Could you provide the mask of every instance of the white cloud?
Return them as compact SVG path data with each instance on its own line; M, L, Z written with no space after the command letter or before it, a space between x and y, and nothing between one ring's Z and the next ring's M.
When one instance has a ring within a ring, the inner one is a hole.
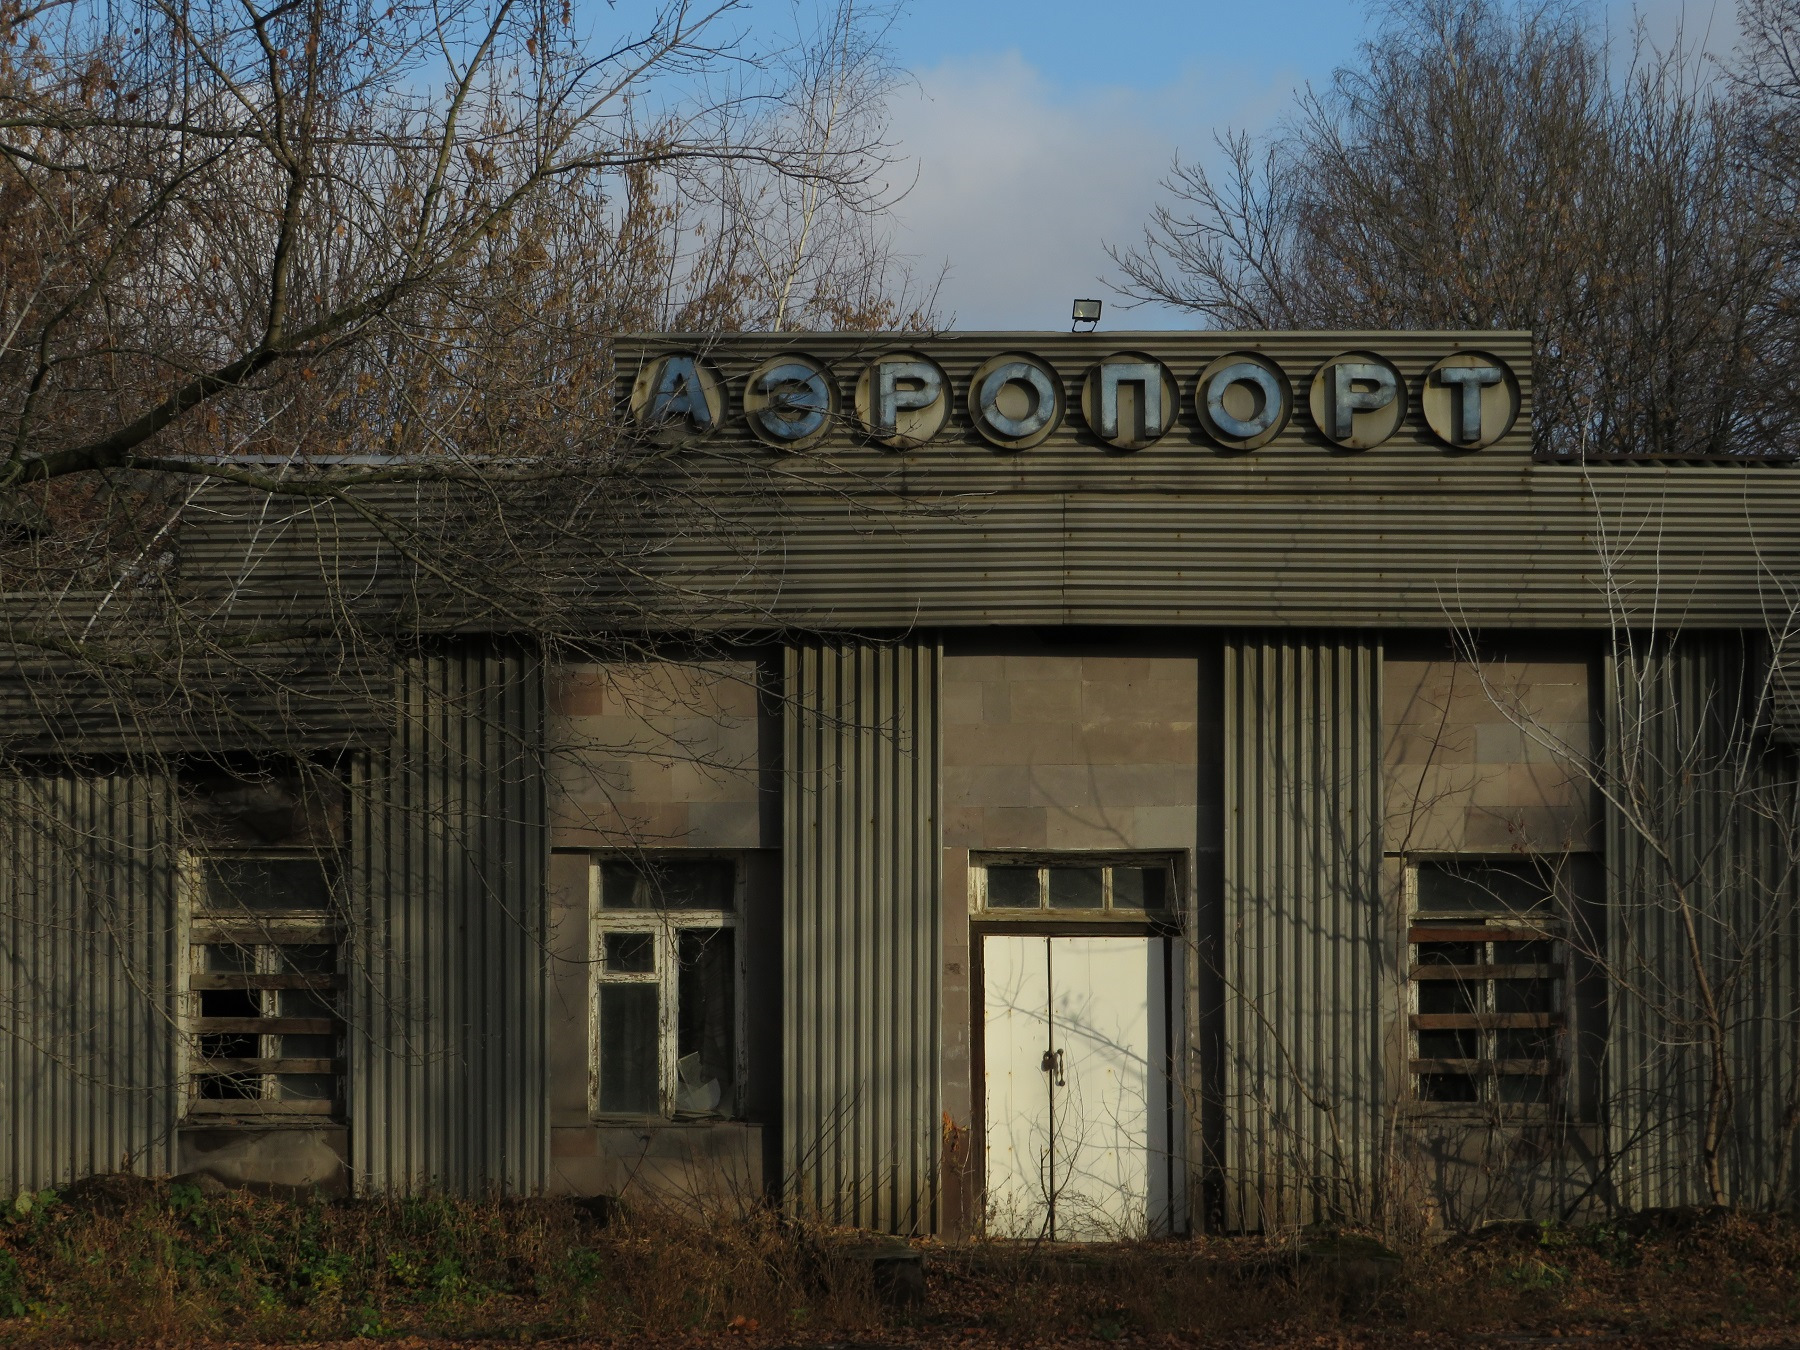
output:
M1117 277L1103 245L1135 242L1160 194L1159 185L1178 147L1185 157L1214 162L1214 132L1230 128L1262 132L1292 106L1294 90L1308 78L1324 82L1330 71L1250 71L1255 62L1195 64L1174 82L1155 88L1058 89L1016 51L950 60L916 73L917 89L898 98L893 110L896 146L918 176L898 210L897 249L912 259L916 275L931 279L947 263L938 309L957 329L1060 329L1067 326L1070 299L1091 295L1108 301L1105 327L1188 327L1195 321L1178 311L1146 306L1126 313L1105 280ZM1738 35L1734 0L1613 0L1602 12L1614 39L1626 50L1636 21L1654 45L1666 47L1677 35L1717 57L1729 56Z
M1093 295L1109 301L1106 328L1189 326L1193 321L1171 311L1137 310L1126 316L1101 278L1114 275L1103 245L1130 242L1140 234L1177 147L1188 155L1210 152L1214 128L1230 125L1259 129L1287 105L1295 80L1290 76L1253 86L1197 70L1161 90L1106 88L1071 94L1053 90L1017 52L986 59L949 61L918 74L919 89L894 107L897 149L914 161L917 183L899 207L898 247L926 277L947 262L950 270L939 297L939 313L959 328L1066 328L1071 298Z

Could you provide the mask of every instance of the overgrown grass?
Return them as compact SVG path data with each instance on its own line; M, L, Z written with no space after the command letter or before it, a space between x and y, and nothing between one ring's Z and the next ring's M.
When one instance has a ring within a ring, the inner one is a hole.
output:
M1800 1223L1789 1217L1684 1211L1579 1227L1523 1224L1499 1226L1479 1235L1435 1241L1391 1264L1366 1259L1354 1236L1311 1233L1274 1238L1211 1238L1080 1251L978 1245L946 1250L935 1263L933 1304L961 1307L1007 1342L1149 1338L1197 1344L1428 1344L1520 1332L1552 1336L1604 1333L1688 1343L1703 1333L1706 1344L1765 1344L1767 1332L1800 1330Z
M690 1333L756 1326L865 1326L875 1308L867 1267L840 1257L841 1242L784 1225L762 1211L721 1223L703 1224L650 1214L616 1214L602 1224L588 1209L566 1202L456 1199L442 1196L346 1202L319 1196L291 1200L240 1192L206 1197L192 1184L114 1183L65 1198L46 1192L14 1207L0 1226L0 1335L14 1341L228 1338L259 1341L412 1334L528 1340L575 1334L628 1339L648 1333Z
M203 1193L195 1186L108 1178L60 1195L23 1197L0 1217L0 1340L19 1343L227 1340L273 1342L400 1336L627 1342L648 1337L748 1341L980 1339L1001 1344L1160 1338L1223 1344L1268 1343L1320 1334L1354 1340L1498 1330L1608 1331L1676 1337L1703 1332L1713 1344L1800 1326L1800 1224L1789 1218L1686 1212L1576 1228L1518 1225L1409 1252L1389 1277L1373 1283L1354 1243L1314 1238L1217 1239L1076 1249L983 1243L927 1246L930 1295L924 1307L885 1307L850 1234L788 1223L760 1210L707 1222L650 1212L607 1214L569 1202L422 1198L356 1201Z

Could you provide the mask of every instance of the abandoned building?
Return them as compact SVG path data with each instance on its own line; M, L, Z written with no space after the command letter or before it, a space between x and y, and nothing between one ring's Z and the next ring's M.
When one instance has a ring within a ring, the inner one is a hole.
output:
M228 744L150 771L103 736L34 761L32 700L8 693L0 918L0 1180L15 1191L115 1169L368 1193L410 1187L780 1203L876 1230L1059 1237L1254 1229L1404 1208L1435 1224L1790 1196L1800 1101L1800 819L1793 800L1800 713L1784 675L1800 574L1800 470L1784 462L1553 461L1533 452L1533 348L1528 333L1118 333L653 335L619 350L621 414L738 532L729 545L696 530L656 553L663 575L729 594L704 640L647 629L630 657L553 659L512 633L459 633L395 668L388 720L314 718L307 771L233 774ZM240 527L222 515L191 529L179 566L204 568Z

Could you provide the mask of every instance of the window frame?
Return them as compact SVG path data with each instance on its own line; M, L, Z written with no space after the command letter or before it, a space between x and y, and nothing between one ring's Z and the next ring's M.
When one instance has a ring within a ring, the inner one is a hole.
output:
M985 925L1020 923L1032 925L1054 924L1153 927L1161 931L1180 928L1186 900L1186 855L1182 851L1165 849L1127 850L1093 850L973 851L969 859L969 908L972 919ZM1052 908L1048 901L1048 871L1058 867L1107 869L1100 909ZM1167 880L1166 902L1160 909L1114 908L1112 869L1120 867L1148 868L1162 866ZM1029 866L1039 869L1039 903L1036 908L992 907L987 903L989 869L993 867Z
M1574 872L1576 854L1481 853L1409 855L1402 862L1405 1017L1404 1034L1406 1098L1410 1111L1438 1115L1527 1118L1569 1115L1576 1087L1574 1041L1578 1009L1570 917L1560 902ZM1547 872L1549 902L1544 915L1471 912L1466 916L1420 910L1420 869L1443 864L1535 864ZM1446 978L1480 984L1481 1009L1472 1013L1421 1013L1420 996L1423 986ZM1549 1012L1501 1013L1497 1007L1500 981L1509 979L1548 980L1552 985ZM1421 1032L1471 1030L1482 1038L1475 1058L1424 1056L1419 1049ZM1501 1059L1497 1050L1497 1033L1507 1030L1545 1030L1552 1037L1551 1054L1529 1060ZM1447 966L1420 960L1419 946L1432 942L1481 943L1480 961L1472 965ZM1434 1073L1464 1074L1474 1080L1477 1098L1466 1102L1424 1096L1422 1079ZM1517 964L1497 961L1495 942L1545 941L1555 944L1552 961ZM1527 1076L1545 1079L1545 1090L1540 1100L1508 1101L1499 1098L1499 1079ZM1541 1064L1538 1071L1495 1066ZM1463 976L1428 973L1441 970L1466 971Z
M603 851L588 854L589 971L588 1022L588 1109L590 1118L599 1122L713 1122L745 1119L748 1074L746 967L743 918L749 870L742 852L691 849L646 851ZM710 1112L679 1109L679 940L682 931L732 931L733 1094L730 1103ZM601 989L609 984L647 984L657 987L658 1055L658 1110L653 1113L608 1111L601 1107L602 1046ZM732 868L731 905L726 909L608 909L603 906L603 870L607 863L626 862L635 866L704 861L728 862ZM653 972L608 972L605 963L605 936L617 932L650 934L655 954Z
M256 1128L340 1126L347 1121L347 925L334 901L330 865L342 862L332 852L310 847L216 847L184 847L177 861L178 917L177 1005L180 1011L177 1066L182 1095L181 1122L185 1127ZM235 916L206 909L202 868L213 858L317 861L327 870L324 903L316 908L281 910ZM257 1056L223 1062L255 1064L241 1076L257 1078L258 1096L213 1098L200 1095L202 1081L219 1074L218 1061L200 1053L205 1035L257 1035ZM254 1019L206 1019L201 999L207 992L230 992L238 980L243 991L257 995L264 1010ZM319 976L280 971L277 949L284 946L327 946L333 948L333 973ZM287 990L310 990L328 995L334 1011L327 1018L289 1018L279 1014L278 996ZM205 971L205 950L213 945L250 948L255 970L241 974ZM330 1077L333 1090L328 1098L283 1098L278 1095L279 1079L286 1074ZM329 1035L334 1042L331 1056L287 1057L269 1043L289 1035ZM267 1023L267 1028L229 1030L203 1025L210 1020Z

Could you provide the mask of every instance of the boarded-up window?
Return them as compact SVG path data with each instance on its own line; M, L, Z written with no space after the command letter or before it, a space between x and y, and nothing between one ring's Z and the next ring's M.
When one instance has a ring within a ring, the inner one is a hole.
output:
M186 859L187 921L185 1000L188 1119L216 1123L268 1123L275 1118L329 1121L343 1118L342 927L333 897L338 885L336 858L306 849L194 853Z
M1411 872L1412 905L1409 927L1413 1096L1419 1101L1502 1107L1553 1104L1564 1092L1570 985L1565 925L1557 895L1558 863L1553 859L1459 859L1416 863Z

